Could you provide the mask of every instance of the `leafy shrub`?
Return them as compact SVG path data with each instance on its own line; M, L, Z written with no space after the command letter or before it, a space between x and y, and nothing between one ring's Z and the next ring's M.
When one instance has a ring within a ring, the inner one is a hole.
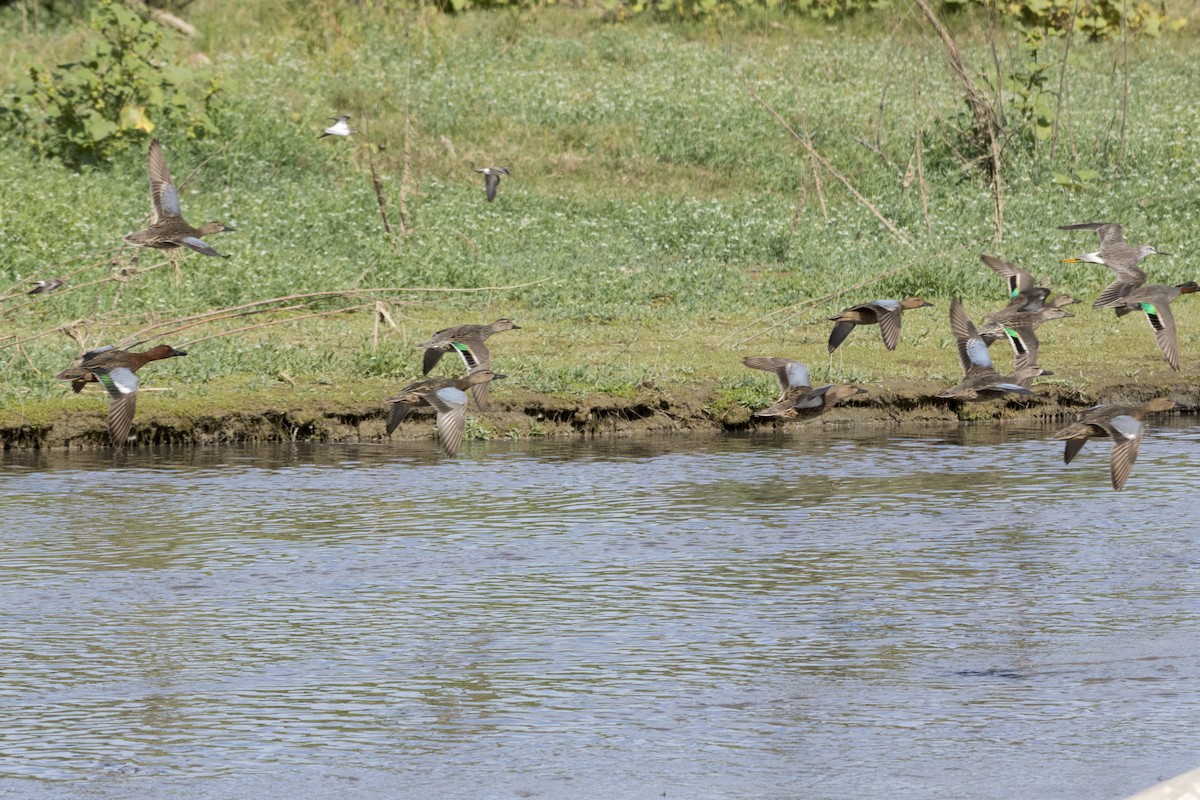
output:
M1122 30L1121 21L1125 0L1002 0L999 4L1001 12L1027 28L1036 28L1053 33L1064 33L1074 25L1074 30L1095 41L1121 35ZM1134 0L1128 3L1128 30L1155 37L1164 27L1177 30L1187 24L1183 18L1170 18L1163 9L1143 0ZM970 7L992 6L995 0L943 0L947 8L964 9Z
M1094 40L1108 38L1121 35L1123 0L1012 0L1003 6L1007 14L1020 20L1024 25L1048 30L1065 31L1071 26L1073 17L1075 30ZM1128 3L1128 25L1130 31L1156 36L1163 26L1182 27L1183 20L1170 20L1165 12L1145 1Z
M84 42L81 60L51 69L34 66L16 88L11 117L36 149L74 166L105 161L134 141L139 142L158 125L168 125L192 138L201 138L215 129L211 118L218 88L214 80L200 92L190 93L183 88L191 81L188 70L168 64L161 28L118 2L100 0L92 14L91 25L97 33Z

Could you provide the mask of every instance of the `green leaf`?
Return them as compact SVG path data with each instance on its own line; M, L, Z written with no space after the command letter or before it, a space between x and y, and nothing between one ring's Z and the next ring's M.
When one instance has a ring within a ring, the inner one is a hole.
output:
M92 114L85 122L85 127L88 135L93 142L99 142L104 140L116 133L119 129L115 123L96 114Z

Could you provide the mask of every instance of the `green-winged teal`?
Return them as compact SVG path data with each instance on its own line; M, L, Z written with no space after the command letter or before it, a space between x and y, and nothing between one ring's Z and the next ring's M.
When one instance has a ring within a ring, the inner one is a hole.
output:
M1069 295L1058 295L1050 300L1051 290L1045 287L1038 287L1031 273L1014 264L989 255L980 255L981 262L1006 279L1010 303L1006 310L1014 310L1027 313L1039 311L1048 304L1058 308L1075 303L1079 301Z
M1168 255L1147 244L1135 248L1125 241L1122 225L1113 223L1092 222L1059 226L1059 230L1091 230L1097 234L1100 244L1099 250L1076 257L1063 259L1063 263L1093 263L1107 266L1116 274L1115 278L1102 292L1092 304L1094 308L1119 307L1123 298L1132 291L1144 284L1147 278L1138 265L1141 260L1151 255Z
M476 168L475 171L483 174L485 183L486 198L490 202L494 200L496 196L501 175L510 175L510 168L506 167L502 167L490 166L491 167Z
M866 393L867 390L847 384L839 385L830 384L810 389L808 368L802 363L783 358L771 357L744 357L743 364L750 368L774 372L779 380L781 387L781 396L775 403L752 414L757 417L780 417L785 419L806 420L823 414L839 402L856 394Z
M33 288L26 293L32 295L52 292L65 284L65 280L55 279L46 279L37 281L32 284Z
M208 222L195 229L182 218L178 192L167 166L159 141L154 138L149 147L147 160L153 213L150 227L126 235L123 240L131 245L161 249L185 247L207 256L226 258L201 238L205 236L234 229L216 221Z
M348 123L350 115L338 115L327 119L333 120L334 124L324 129L318 139L328 136L335 136L346 137L359 131L350 127Z
M900 301L889 299L876 300L843 310L839 315L829 319L835 323L828 341L828 352L832 353L858 325L878 324L884 344L888 350L894 350L897 345L900 332L902 312L917 308L933 306L919 297L908 297Z
M1200 292L1200 286L1193 280L1175 286L1157 285L1148 285L1137 288L1125 295L1121 301L1122 305L1116 308L1116 313L1120 316L1139 310L1144 312L1153 330L1159 348L1168 364L1176 371L1180 370L1177 331L1170 303L1183 294Z
M424 349L423 374L428 374L446 353L455 352L460 356L469 373L491 368L490 352L484 343L487 338L502 331L519 330L520 326L505 317L486 325L468 324L456 326L438 331L427 341L416 346L420 349ZM488 390L486 382L473 386L472 393L478 408L483 409L487 404Z
M1037 365L1040 343L1034 331L1043 323L1050 320L1075 316L1062 310L1062 306L1076 301L1068 295L1059 295L1049 304L1043 305L1035 311L1022 310L1027 307L1019 297L1003 309L984 316L985 323L978 328L978 335L988 346L1001 339L1007 340L1013 348L1017 369Z
M87 352L72 366L56 375L57 379L71 381L73 392L79 392L89 382L98 381L106 390L110 398L110 403L107 423L111 446L118 448L125 444L129 436L135 409L139 381L135 373L143 366L152 361L187 355L185 351L175 349L167 345L159 345L141 353L119 350L110 346Z
M1023 364L1012 377L999 374L994 368L987 346L966 313L959 298L953 297L950 306L950 325L964 373L964 380L955 386L938 392L936 396L940 398L971 400L991 399L1009 393L1028 395L1034 394L1027 386L1037 375L1052 374L1032 363Z
M414 407L431 406L437 411L436 426L440 443L445 453L452 456L458 452L464 434L467 405L466 389L506 377L486 369L481 369L470 373L465 378L431 378L417 381L401 389L399 393L385 401L392 404L386 424L387 434L391 434Z
M998 258L984 254L980 256L982 262L1006 280L1010 302L1022 298L1022 305L1039 302L1044 302L1050 293L1049 289L1037 286L1032 274L1016 265Z
M1111 479L1113 488L1119 491L1124 487L1137 457L1144 430L1141 420L1145 414L1167 411L1181 407L1169 398L1156 398L1140 406L1122 405L1099 405L1078 413L1075 422L1054 434L1053 438L1065 440L1064 463L1069 464L1091 437L1110 437L1113 442L1111 458Z

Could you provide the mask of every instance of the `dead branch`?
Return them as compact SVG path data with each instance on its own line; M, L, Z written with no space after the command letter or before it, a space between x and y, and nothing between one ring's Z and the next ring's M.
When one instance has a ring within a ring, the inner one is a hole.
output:
M183 342L181 347L191 347L198 343L213 339L282 324L349 312L371 307L373 303L365 303L358 305L313 313L284 319L273 320L265 323L238 328Z
M367 146L368 160L368 165L372 183L380 214L384 228L387 234L391 236L393 232L392 227L387 215L387 202L383 187L382 181L375 167L373 155L373 148L369 145Z
M716 347L721 347L747 328L765 321L782 313L792 312L782 319L766 328L746 338L736 342L735 346L740 346L784 325L803 311L813 306L839 297L849 292L878 282L910 269L918 263L919 258L914 258L908 262L878 275L873 276L853 285L818 298L811 298L764 315L753 321L735 329L718 343Z
M968 106L975 121L975 131L988 155L988 168L994 205L994 243L1000 243L1003 233L1003 206L1001 168L1001 146L1000 142L1001 128L996 109L972 79L962 55L949 32L941 22L925 0L914 0L942 40L949 63L962 84Z
M804 146L811 156L827 171L850 191L858 201L862 204L895 236L905 245L911 248L912 244L894 224L879 212L878 208L866 198L826 159L818 152L812 142L806 139L796 132L776 110L760 97L746 78L738 75L751 97L775 117L792 136Z
M194 37L198 30L192 25L186 21L162 9L156 8L151 8L149 14L150 18L161 25L171 28L189 37Z
M1052 123L1050 154L1050 158L1053 162L1056 151L1059 123L1066 92L1066 78L1069 55L1073 38L1074 27L1077 20L1079 8L1079 0L1075 0L1074 6L1071 18L1067 28L1065 45L1060 72L1060 77L1054 116Z
M829 215L823 183L820 170L820 165L815 156L815 147L810 147L809 154L810 170L813 178L824 222L828 223L829 219ZM808 129L806 117L802 117L802 125L806 139L811 146L811 137Z
M1123 0L1122 7L1122 28L1123 80L1121 110L1119 162L1123 164L1125 159L1127 139L1126 130L1128 111L1130 78L1128 46L1128 0Z

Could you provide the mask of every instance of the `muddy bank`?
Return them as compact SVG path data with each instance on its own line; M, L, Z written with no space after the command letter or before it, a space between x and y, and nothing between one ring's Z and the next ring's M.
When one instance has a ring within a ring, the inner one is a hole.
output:
M897 388L873 389L809 423L783 423L751 417L752 409L739 405L723 405L711 390L645 388L629 398L594 394L570 399L511 390L496 398L487 412L470 411L467 438L521 438L541 436L606 435L700 431L733 431L784 424L827 426L904 424L909 425L997 421L1052 421L1097 403L1140 403L1152 397L1170 394L1188 413L1200 409L1200 385L1181 376L1173 382L1156 384L1114 383L1085 391L1061 386L1036 386L1039 397L967 404L932 397L941 384L916 382ZM133 430L139 444L209 444L227 442L317 441L334 442L385 440L386 403L334 403L318 397L256 398L254 410L219 408L181 412L167 404L138 409ZM0 441L5 449L107 447L106 403L70 401L64 398L61 408L41 423L22 420L12 408L0 420ZM432 415L416 413L389 437L393 439L423 439L433 436Z

